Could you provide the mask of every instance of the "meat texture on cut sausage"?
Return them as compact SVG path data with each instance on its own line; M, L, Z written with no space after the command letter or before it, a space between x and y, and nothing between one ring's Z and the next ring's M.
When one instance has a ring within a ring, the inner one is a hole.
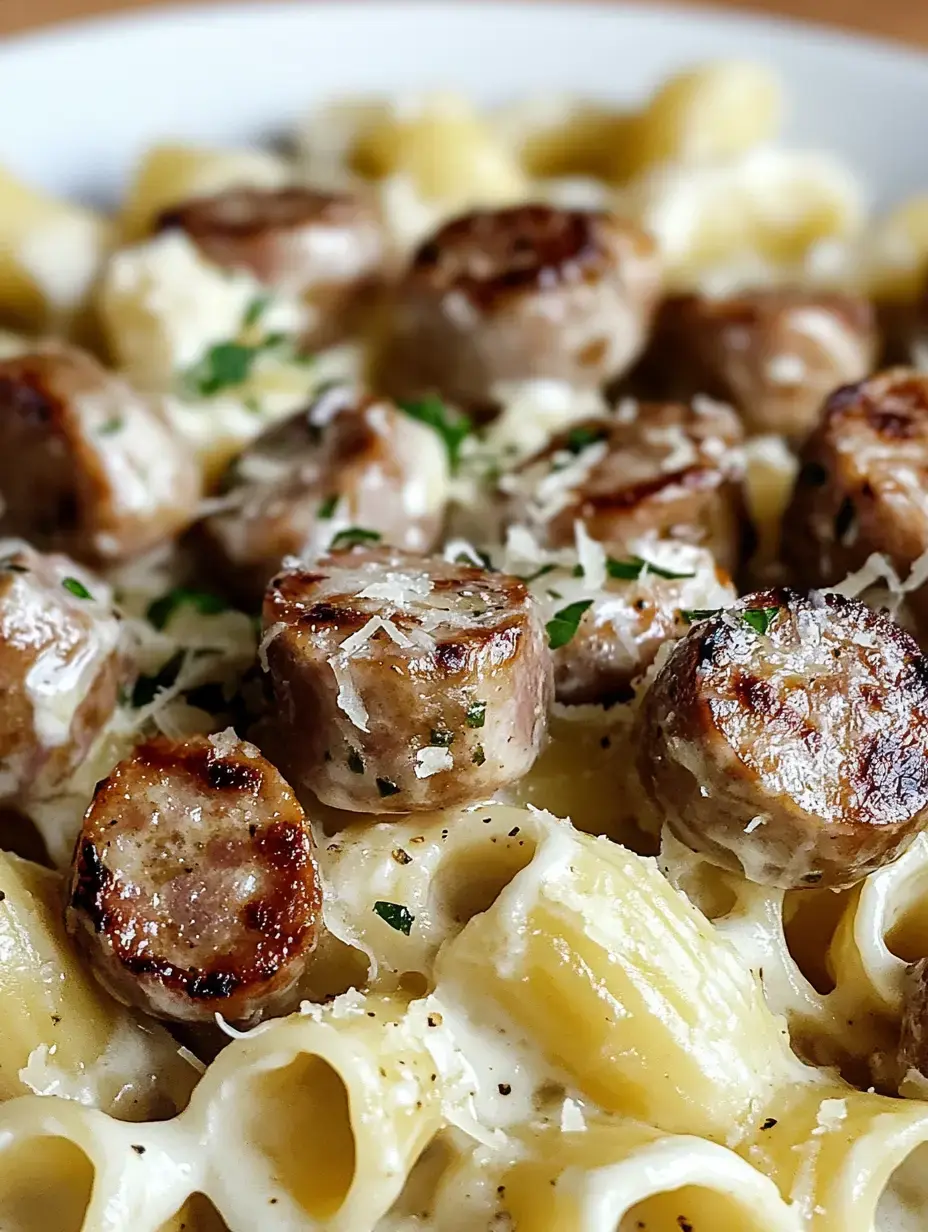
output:
M381 364L381 381L394 396L412 398L436 392L472 414L491 416L497 407L494 387L500 383L542 378L556 379L584 389L609 383L627 368L643 347L659 291L660 271L655 244L637 225L606 212L574 211L536 204L469 213L446 223L419 247L395 292Z
M830 586L862 566L873 552L884 555L903 579L928 547L928 376L908 369L891 369L859 384L837 390L826 403L823 419L806 443L792 497L784 519L783 553L796 581L807 586ZM907 596L921 636L928 632L928 587L922 586Z
M200 476L196 464L153 401L137 393L122 378L102 367L92 356L72 346L50 342L0 361L0 533L22 536L42 550L62 551L92 566L118 562L137 555L178 533L193 520L200 496Z
M526 773L540 750L551 687L551 665L541 619L524 583L514 577L383 547L338 550L307 566L295 561L272 581L264 602L263 649L276 699L278 728L292 780L308 787L326 804L349 810L388 814L427 810L486 797Z
M641 366L643 377L657 396L686 399L702 393L734 404L750 435L772 433L800 441L816 426L825 398L838 387L863 379L871 372L879 350L874 311L867 300L854 295L788 288L765 288L717 298L694 294L668 297L658 312L649 348Z
M114 711L119 688L128 676L127 660L120 647L120 623L112 608L110 588L65 556L41 554L18 540L0 541L0 690L4 702L0 709L0 799L7 801L57 785L77 766Z
M438 432L404 413L388 400L361 395L344 386L324 391L309 408L268 429L235 460L225 480L225 496L218 509L203 520L197 534L205 567L214 571L235 594L247 602L259 599L285 555L317 554L339 530L359 526L376 531L388 542L412 551L428 551L435 545L442 525L450 485L447 452Z
M744 469L741 426L730 407L699 397L691 404L622 402L614 415L585 419L553 437L546 447L499 481L509 522L524 523L548 546L556 548L573 542L575 523L580 519L594 539L619 548L646 538L680 540L710 549L723 569L733 572L749 548L749 524L742 489Z
M279 188L238 187L210 196L189 199L161 213L157 225L159 230L182 229L209 260L227 269L245 269L277 292L302 297L315 308L317 316L304 341L310 347L330 345L349 334L356 324L359 310L381 281L385 244L381 221L372 200L360 195L293 185Z
M742 871L751 880L784 888L850 886L898 856L928 822L928 663L911 637L898 625L860 603L836 594L773 589L750 595L722 613L699 620L671 654L650 687L640 713L637 738L639 771L646 793L677 839L724 867Z
M212 1021L217 1011L231 1021L247 1024L289 1007L289 999L312 954L321 926L322 893L309 824L289 785L258 750L229 732L178 741L157 738L139 747L98 785L76 844L66 912L67 928L83 949L100 981L120 1000L169 1021Z

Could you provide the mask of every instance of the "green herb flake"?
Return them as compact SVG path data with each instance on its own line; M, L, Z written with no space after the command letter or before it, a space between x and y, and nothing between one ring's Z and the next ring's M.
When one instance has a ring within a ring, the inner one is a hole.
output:
M632 556L627 559L617 560L611 557L607 557L607 573L610 578L620 580L630 580L639 578L645 572L651 573L660 578L672 580L691 579L696 575L692 572L677 572L664 568L637 556Z
M363 759L360 753L355 749L351 747L347 759L347 764L349 769L352 773L362 775L365 770Z
M172 686L176 681L186 658L186 651L180 650L165 663L158 672L152 675L142 675L136 681L131 694L131 705L135 708L141 708L151 703L159 692Z
M373 911L377 915L394 930L409 936L415 919L406 906L386 901L378 900L373 904Z
M336 493L331 495L321 502L317 508L316 515L320 520L330 520L333 516L339 502L340 496Z
M466 713L466 723L467 727L475 729L484 728L487 706L486 702L476 701L468 706Z
M605 428L592 428L579 425L568 432L565 444L568 451L574 455L578 455L593 445L598 443L604 439L607 433Z
M724 609L720 608L712 609L681 609L680 616L688 623L692 623L706 619L710 619L718 615Z
M401 789L395 782L385 778L377 778L376 783L380 796L383 798L389 797L399 793Z
M448 748L452 745L454 738L454 733L445 729L432 729L430 735L430 745L434 747Z
M337 533L329 545L331 549L347 548L369 543L378 543L382 537L380 533L362 527L350 527Z
M470 418L447 407L440 398L432 396L418 401L400 401L398 405L402 411L410 417L431 427L443 440L448 456L451 472L456 473L459 464L462 442L473 433L473 425Z
M481 766L485 763L486 758L483 746L478 744L475 748L471 759L472 763L477 766Z
M243 405L248 412L255 415L259 415L263 413L263 409L260 401L255 395L249 395L243 399Z
M92 594L82 582L76 578L69 576L62 579L62 586L71 594L77 598L83 600L93 600Z
M176 587L149 604L146 613L147 620L158 630L163 630L176 612L184 606L191 606L199 613L205 615L214 615L228 610L228 604L219 596L206 592L184 587Z
M556 612L554 616L546 625L549 645L552 650L565 646L572 640L576 633L583 615L592 605L593 600L582 600L568 605Z
M124 426L124 421L118 417L113 417L104 422L98 429L98 435L103 436L110 436L120 431Z
M260 348L232 342L222 342L211 347L200 361L187 370L184 376L184 383L190 391L199 396L211 396L225 389L239 385L248 379Z
M557 565L553 563L549 563L541 566L534 572L529 575L520 578L526 584L530 584L544 576L548 575L556 569ZM575 576L579 576L583 573L581 569L579 573L575 571Z
M780 611L780 607L767 607L756 609L746 609L740 613L742 621L759 634L763 635L767 633L770 626Z
M251 301L247 307L243 317L243 328L250 328L256 325L264 314L268 307L270 301L268 296L257 296Z

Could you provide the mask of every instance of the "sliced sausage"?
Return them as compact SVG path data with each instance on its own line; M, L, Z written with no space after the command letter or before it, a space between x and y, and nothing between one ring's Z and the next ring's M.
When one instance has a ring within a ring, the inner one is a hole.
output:
M180 1021L211 1021L217 1011L232 1021L249 1023L284 1007L314 948L321 920L321 888L309 825L290 787L256 749L229 732L177 742L159 738L141 746L98 785L76 844L66 915L67 927L88 956L101 982L120 1000L162 1018Z
M449 485L447 452L439 434L385 400L361 397L344 387L326 390L311 406L265 432L234 462L225 482L227 497L219 510L202 521L200 538L207 567L218 572L234 592L248 602L259 598L285 555L317 555L339 530L359 525L379 532L386 541L416 552L433 548L441 528Z
M928 377L906 369L892 369L857 385L837 390L827 402L822 422L806 443L792 499L784 519L783 556L803 585L831 585L862 565L872 553L883 553L903 577L928 547ZM908 597L921 631L928 630L928 589L923 587Z
M801 441L818 421L824 399L837 387L860 380L870 373L877 358L878 342L874 313L868 301L856 296L787 289L745 291L727 298L710 298L696 294L671 297L660 308L644 366L654 379L660 397L688 398L701 393L730 402L738 409L749 434L777 433Z
M494 386L500 382L552 377L579 387L596 387L618 376L636 357L644 343L659 289L659 269L654 242L634 225L606 212L567 211L546 205L525 205L507 209L469 213L444 225L418 249L396 293L381 372L385 388L399 397L417 397L434 391L473 413L486 414L495 410Z
M529 584L547 624L572 603L590 601L571 639L552 651L556 700L567 705L587 704L606 705L628 701L634 696L634 683L644 674L665 642L682 637L690 627L681 612L729 606L738 596L730 580L708 551L687 544L646 542L619 556L606 555L599 566L606 571L601 589L591 590L589 577L576 578L569 567L542 572Z
M17 541L0 542L0 752L0 799L8 800L58 784L78 765L115 708L119 686L127 677L126 661L120 649L120 625L110 605L110 589L71 560L61 555L43 555Z
M524 774L535 760L543 735L550 690L551 669L542 622L523 582L506 575L380 547L335 551L311 566L289 568L274 579L264 601L264 650L278 707L278 718L292 779L309 787L327 804L350 810L387 813L427 810L486 796Z
M928 958L923 958L910 966L906 974L905 989L898 1056L900 1077L904 1079L909 1071L914 1070L923 1078L928 1079Z
M42 549L61 550L90 565L113 563L140 554L192 522L201 491L197 466L155 406L85 352L63 344L50 343L0 362L0 492L3 498L0 533L20 535Z
M573 542L575 521L583 520L592 538L620 548L644 537L672 538L709 548L725 570L733 571L746 549L745 535L748 524L741 486L744 468L741 425L731 409L707 399L696 399L693 405L623 403L616 415L583 421L554 437L546 448L501 480L500 486L508 500L508 520L527 523L549 547L562 546Z
M333 193L300 186L277 188L234 187L213 196L193 198L160 214L158 230L181 228L208 259L228 269L246 269L264 283L282 293L303 296L318 310L318 320L305 342L311 346L329 345L352 331L359 306L378 283L384 258L383 228L371 200L347 193Z
M723 613L698 621L671 654L649 689L638 719L638 765L645 791L679 840L724 867L742 871L751 880L784 888L849 886L898 856L928 821L928 664L911 637L886 617L840 595L775 589L753 594Z

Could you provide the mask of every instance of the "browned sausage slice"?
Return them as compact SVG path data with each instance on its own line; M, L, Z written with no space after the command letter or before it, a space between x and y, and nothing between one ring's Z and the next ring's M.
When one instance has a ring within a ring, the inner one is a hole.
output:
M678 839L722 866L743 871L749 879L786 888L816 885L835 888L851 885L899 855L928 821L928 664L910 635L885 617L844 596L777 589L752 594L723 613L698 621L671 654L648 691L638 722L638 766L645 790Z
M857 385L837 390L826 404L822 422L806 443L791 503L784 520L784 556L803 585L832 585L863 564L872 553L883 553L902 577L928 548L928 376L906 369L892 369ZM908 598L923 633L928 627L928 589L923 587Z
M583 421L555 437L545 449L501 480L500 488L508 495L508 520L526 523L551 548L573 543L575 521L583 521L593 539L620 547L647 537L676 539L709 548L725 570L734 571L743 552L747 520L741 486L743 473L742 428L730 408L707 399L696 399L693 404L623 402L615 415Z
M495 404L494 387L496 383L548 377L589 389L612 380L632 362L644 343L659 287L658 260L653 242L634 225L606 212L567 211L546 205L525 205L507 209L469 213L444 225L420 247L397 291L383 363L383 379L388 390L402 398L438 392L455 404L477 413L493 412Z
M443 519L449 483L447 452L439 435L386 400L360 396L345 387L325 391L310 408L267 430L234 462L226 481L227 501L200 525L206 568L217 570L234 592L249 601L259 598L285 555L317 555L338 531L359 525L379 532L386 541L412 551L428 551L435 545Z
M120 647L120 624L110 605L110 588L64 556L45 556L14 541L0 542L0 799L9 800L31 790L53 786L74 770L114 710L118 689L128 673Z
M67 927L88 955L101 982L120 1000L163 1018L181 1021L211 1020L217 1011L232 1021L249 1023L282 1008L314 949L321 921L321 889L308 822L290 788L272 765L230 731L179 743L160 738L140 747L98 785L77 840L67 910Z
M246 269L261 281L282 292L307 297L318 311L318 322L307 339L309 346L328 345L352 330L354 312L379 279L384 256L384 240L380 221L370 200L346 193L331 193L298 186L279 188L236 188L208 197L194 198L160 214L158 229L182 228L208 259L226 268Z
M543 736L552 671L541 620L523 582L506 575L385 548L358 548L333 552L310 567L292 566L272 581L264 603L265 651L292 777L313 790L327 804L351 810L389 814L432 809L483 797L522 776L534 762Z
M725 299L693 295L671 297L661 306L644 366L656 380L660 396L686 398L702 393L731 402L739 411L749 434L774 433L802 440L818 421L824 399L836 388L863 379L871 371L877 355L877 335L873 310L867 301L855 296L789 289L747 290Z
M178 532L194 518L200 494L199 470L156 407L86 353L64 344L50 343L0 362L0 491L3 497L0 533L20 535L42 549L61 550L91 565L120 561L141 553Z

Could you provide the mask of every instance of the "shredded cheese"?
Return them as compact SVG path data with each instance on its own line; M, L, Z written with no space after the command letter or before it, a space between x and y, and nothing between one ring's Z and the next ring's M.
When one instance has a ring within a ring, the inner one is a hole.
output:
M453 768L453 758L449 747L429 746L417 751L415 773L417 778L423 779Z

